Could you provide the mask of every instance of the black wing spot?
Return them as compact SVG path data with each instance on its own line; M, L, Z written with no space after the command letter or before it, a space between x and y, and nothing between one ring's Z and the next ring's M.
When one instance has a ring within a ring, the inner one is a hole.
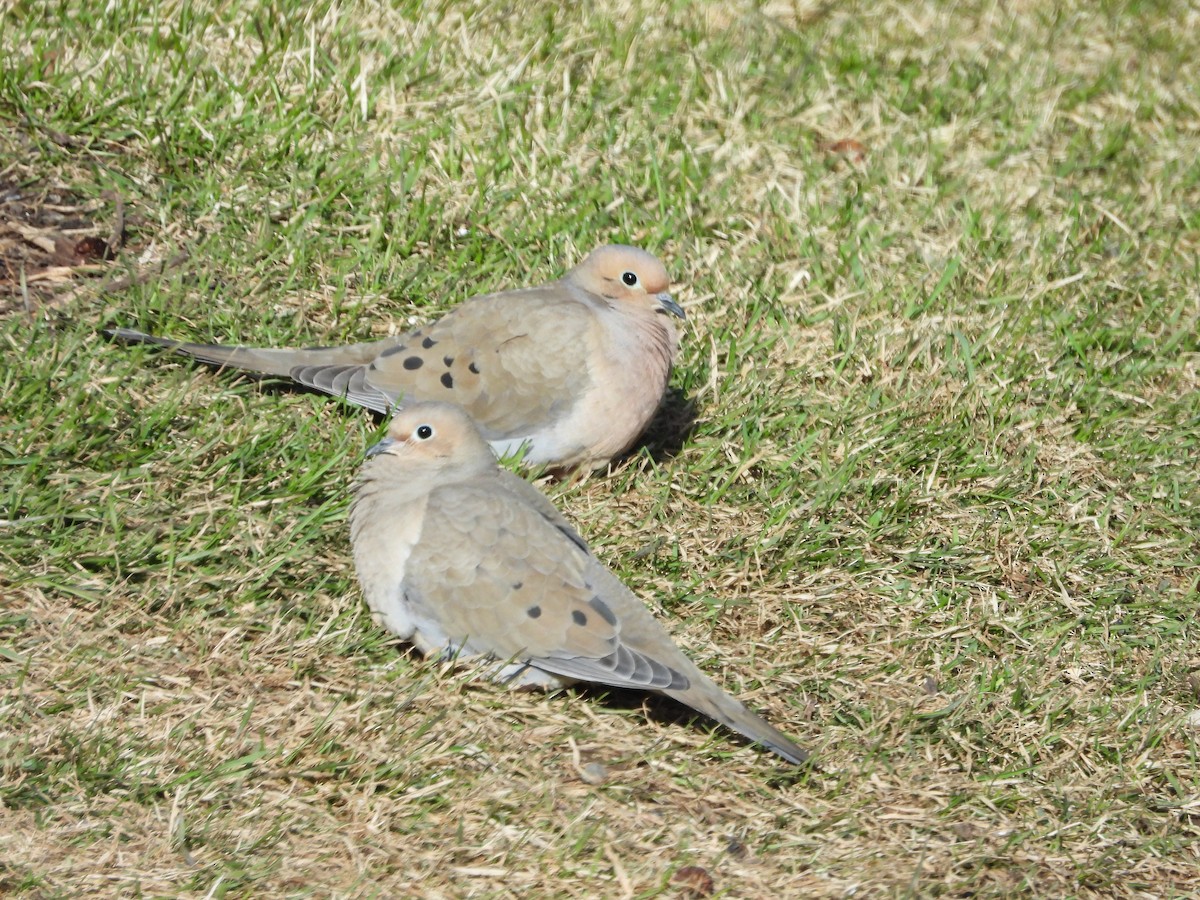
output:
M536 619L540 617L542 613L541 606L535 605L528 608L526 612L531 619Z
M480 371L475 362L471 362L468 367L469 371L475 374L479 374Z
M418 356L410 356L404 360L403 367L408 370L415 370L420 368L423 364L423 359Z
M406 345L400 344L383 350L379 355L381 357L388 357L407 350Z
M445 356L443 359L444 365L447 367L451 367L454 361L454 357L450 356Z
M576 625L585 626L588 620L586 614L580 610L576 610L572 612L572 619Z
M589 604L601 617L609 626L616 626L617 622L617 618L608 605L598 596L593 596L589 602Z
M512 584L512 590L520 590L523 586L523 581L518 581Z
M437 342L437 341L430 337L425 337L422 341L421 346L425 349L429 349L433 347Z
M449 388L453 388L453 376L448 372L441 376L440 380L444 387Z

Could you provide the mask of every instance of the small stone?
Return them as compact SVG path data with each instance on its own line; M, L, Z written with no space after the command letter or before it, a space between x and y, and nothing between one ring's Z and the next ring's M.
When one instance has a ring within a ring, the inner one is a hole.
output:
M608 775L606 767L599 763L593 762L584 765L579 769L579 773L582 780L589 785L597 786L604 783L607 779Z

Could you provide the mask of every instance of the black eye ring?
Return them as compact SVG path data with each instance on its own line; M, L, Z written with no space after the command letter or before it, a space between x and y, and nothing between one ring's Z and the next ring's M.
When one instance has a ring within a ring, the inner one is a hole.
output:
M622 274L621 278L625 285L632 287L638 284L638 276L633 271L627 271Z
M432 427L426 424L422 424L416 428L414 433L418 439L423 441L432 438L434 434L434 431Z

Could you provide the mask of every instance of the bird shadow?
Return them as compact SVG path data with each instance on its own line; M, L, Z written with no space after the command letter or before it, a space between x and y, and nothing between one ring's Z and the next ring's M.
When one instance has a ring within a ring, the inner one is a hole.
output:
M686 396L682 390L669 387L654 417L630 450L615 462L621 462L645 450L656 463L663 463L678 456L693 434L697 421L698 407L694 399Z
M566 689L587 701L609 709L632 713L640 712L656 724L702 731L715 731L720 738L735 746L749 746L762 754L769 762L778 764L778 770L767 779L772 786L788 786L801 782L810 782L818 773L818 765L812 760L798 766L778 758L769 750L760 746L737 732L671 698L656 693L581 682L577 682Z

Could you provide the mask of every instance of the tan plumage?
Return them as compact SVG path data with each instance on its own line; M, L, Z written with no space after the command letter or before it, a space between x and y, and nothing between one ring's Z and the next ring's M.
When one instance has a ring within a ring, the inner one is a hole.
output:
M670 279L658 259L637 248L614 245L596 249L561 279L547 285L474 297L433 323L402 336L336 348L274 349L188 343L153 336L129 329L113 329L108 333L119 339L157 344L212 364L283 377L385 414L397 405L430 400L451 402L467 410L498 454L505 454L527 444L526 461L563 467L598 466L629 448L648 424L663 396L677 347L677 334L670 317L684 315L667 290Z
M556 687L578 680L661 692L722 723L796 764L806 761L808 753L717 686L682 654L648 610L593 554L556 508L530 484L498 466L484 439L461 409L445 404L413 404L394 417L386 439L374 448L356 485L350 520L355 564L367 602L377 622L427 654L454 652L511 661L500 675L516 683Z

